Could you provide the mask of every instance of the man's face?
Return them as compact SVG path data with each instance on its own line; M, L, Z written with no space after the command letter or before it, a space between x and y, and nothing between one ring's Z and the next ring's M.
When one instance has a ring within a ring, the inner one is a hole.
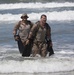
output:
M22 17L22 19L26 21L27 19L27 17Z
M43 16L42 16L41 20L43 24L45 24L47 19L47 17Z

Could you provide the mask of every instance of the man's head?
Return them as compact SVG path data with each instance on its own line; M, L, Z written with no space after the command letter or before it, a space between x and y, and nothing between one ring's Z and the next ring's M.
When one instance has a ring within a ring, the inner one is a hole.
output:
M40 19L43 24L45 24L47 20L47 16L44 14L42 14Z
M22 13L21 19L27 19L28 17L26 13L24 13L23 15Z

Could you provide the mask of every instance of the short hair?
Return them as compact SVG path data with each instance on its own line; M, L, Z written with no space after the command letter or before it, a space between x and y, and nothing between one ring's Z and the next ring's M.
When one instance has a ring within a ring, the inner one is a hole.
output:
M43 15L42 13L41 18L44 16L45 17L48 17L44 14Z

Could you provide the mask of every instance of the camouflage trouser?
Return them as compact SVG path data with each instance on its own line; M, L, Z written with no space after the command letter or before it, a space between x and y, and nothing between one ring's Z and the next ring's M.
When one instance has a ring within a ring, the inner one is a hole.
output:
M45 57L47 53L47 44L43 42L34 42L33 46L32 51L33 56L36 56L36 54L39 54L43 57Z

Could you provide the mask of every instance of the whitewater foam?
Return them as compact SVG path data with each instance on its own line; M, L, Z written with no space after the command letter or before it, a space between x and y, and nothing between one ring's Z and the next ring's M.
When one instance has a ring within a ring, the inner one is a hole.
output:
M16 60L4 61L0 62L0 73L9 73L20 72L33 73L41 73L45 72L43 73L55 72L68 71L70 71L74 70L74 65L73 67L74 63L74 59L72 58L73 59L67 58L45 58L33 60L26 59L25 61L25 57L23 61L14 61Z
M36 8L34 9L45 8L49 8L62 7L74 7L74 3L69 2L61 3L54 2L48 3L43 3L37 2L35 3L16 3L12 4L14 3L8 4L0 4L0 10L15 9L25 8L29 8L33 9Z
M73 15L74 11L65 11L59 12L55 11L57 12L54 11L52 12L47 12L35 13L33 12L27 15L29 15L29 20L39 20L41 15L44 14L46 14L49 21L50 20L61 21L65 21L66 20L70 21L74 20L74 13ZM14 14L16 15L8 13L6 14L0 14L0 18L1 16L0 21L17 21L21 19L20 16L23 14ZM59 17L60 15L60 19Z

